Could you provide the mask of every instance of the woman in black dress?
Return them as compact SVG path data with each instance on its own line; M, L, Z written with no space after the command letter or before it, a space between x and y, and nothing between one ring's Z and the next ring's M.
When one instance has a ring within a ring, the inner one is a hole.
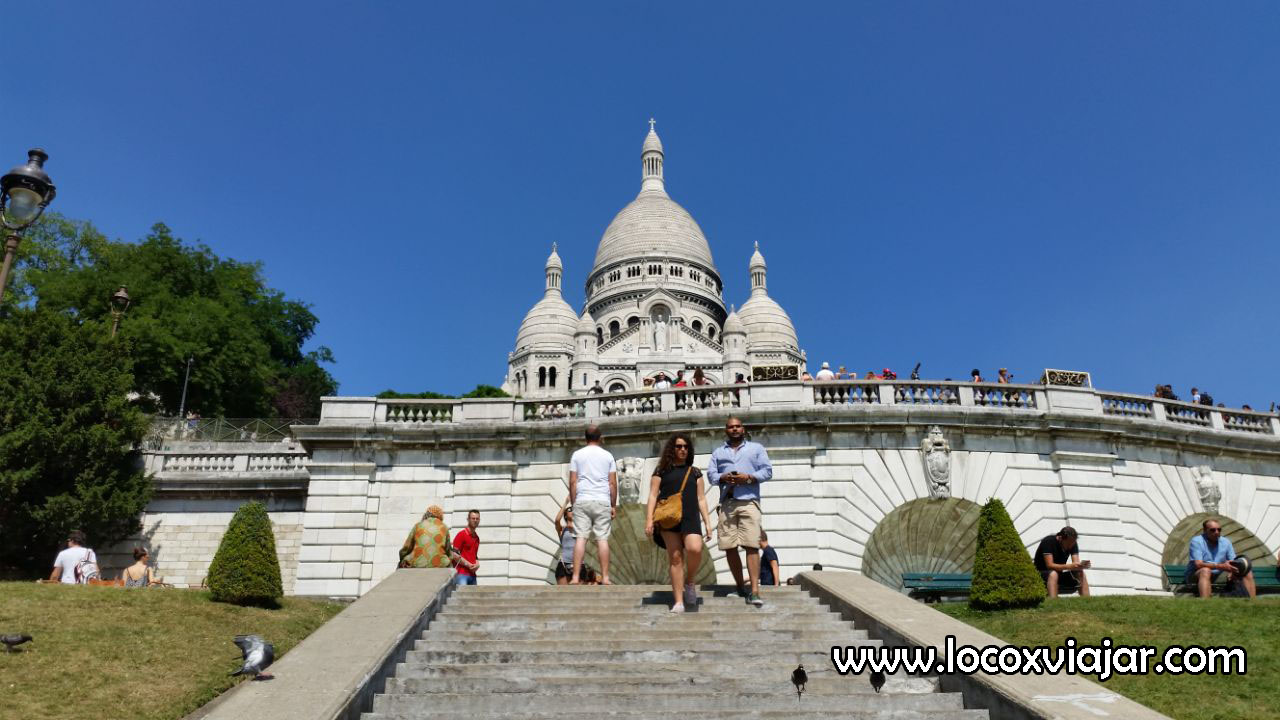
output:
M702 559L704 528L706 540L710 541L711 526L706 502L703 475L698 469L691 467L694 451L692 440L686 433L676 433L666 443L652 479L647 507L645 531L657 545L667 550L674 602L670 612L684 612L686 605L697 606L697 592L693 582ZM653 518L658 501L679 493L683 483L682 517L678 525L670 529L655 528Z

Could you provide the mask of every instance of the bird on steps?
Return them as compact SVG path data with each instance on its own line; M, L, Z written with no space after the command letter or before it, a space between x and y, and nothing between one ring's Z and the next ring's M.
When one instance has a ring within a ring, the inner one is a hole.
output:
M240 669L229 675L234 676L253 673L254 680L271 680L273 676L263 672L274 661L274 647L257 635L238 635L233 642L241 649L243 665Z
M792 672L791 679L797 690L797 698L799 703L800 697L804 690L808 679L807 674L802 663Z
M870 682L876 693L880 692L886 681L886 676L882 671L874 670L870 674Z
M0 643L4 644L8 653L17 652L16 647L32 640L32 636L25 634L12 634L0 636Z

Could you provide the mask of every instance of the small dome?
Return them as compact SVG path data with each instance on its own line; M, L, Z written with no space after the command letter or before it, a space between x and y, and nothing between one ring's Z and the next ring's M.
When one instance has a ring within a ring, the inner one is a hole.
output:
M758 243L756 241L753 254L750 259L749 264L749 269L754 269L758 268L765 269L767 266L762 254L760 252Z
M790 349L799 352L798 340L794 327L787 313L771 298L765 293L753 295L736 314L746 331L748 350L781 349Z
M642 154L654 151L661 153L663 151L663 147L659 137L651 123L651 128L645 139L642 148Z
M593 317L585 311L579 319L577 325L576 334L582 334L595 335L596 331L596 327Z
M554 351L572 352L574 348L574 335L579 320L578 316L558 293L549 293L531 308L520 325L515 344L516 353L527 348Z
M730 313L726 319L723 326L722 335L726 335L736 333L741 333L745 334L746 330L736 311L731 309Z
M563 265L560 257L557 251L557 244L553 242L552 250L546 262L545 267L547 270L554 269L563 270Z

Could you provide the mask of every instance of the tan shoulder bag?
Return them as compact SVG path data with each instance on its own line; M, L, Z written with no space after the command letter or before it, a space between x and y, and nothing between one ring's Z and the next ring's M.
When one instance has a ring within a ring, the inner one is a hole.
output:
M693 468L691 463L686 472L679 491L675 494L659 501L654 508L653 523L660 528L670 530L676 528L681 522L683 516L682 499L683 492Z

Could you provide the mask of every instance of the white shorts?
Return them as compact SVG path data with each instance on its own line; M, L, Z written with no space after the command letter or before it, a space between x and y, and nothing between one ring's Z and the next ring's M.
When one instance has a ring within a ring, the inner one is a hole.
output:
M587 537L593 534L597 540L605 540L609 537L611 530L611 507L609 502L589 500L573 503L574 538Z

